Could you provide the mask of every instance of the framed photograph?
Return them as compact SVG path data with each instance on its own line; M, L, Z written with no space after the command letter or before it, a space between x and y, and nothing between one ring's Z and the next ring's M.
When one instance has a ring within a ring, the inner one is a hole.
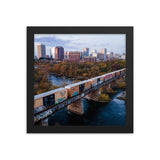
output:
M127 26L125 27L27 27L27 133L133 133L133 27Z

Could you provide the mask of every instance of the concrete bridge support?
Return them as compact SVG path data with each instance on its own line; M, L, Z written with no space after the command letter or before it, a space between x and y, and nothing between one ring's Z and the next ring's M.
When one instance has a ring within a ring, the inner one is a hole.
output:
M121 77L117 79L117 83L119 83L124 82L124 78L122 77Z
M122 77L125 82L125 77L127 76L124 76Z
M108 92L109 88L111 88L111 84L110 83L104 86L103 87L103 91Z
M101 91L102 90L98 89L96 90L93 92L92 92L85 97L89 100L92 99L97 101L99 96L100 96L101 92Z
M112 88L117 87L117 80L118 79L114 80L110 83L110 87Z
M48 118L45 119L41 121L42 126L48 126Z
M68 104L67 110L75 114L80 115L80 116L84 114L83 101L83 99L79 99L81 100L78 100L75 102L69 105Z

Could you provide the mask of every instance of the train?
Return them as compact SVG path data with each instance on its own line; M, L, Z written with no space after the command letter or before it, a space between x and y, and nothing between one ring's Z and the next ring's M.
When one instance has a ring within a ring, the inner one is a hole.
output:
M34 107L35 113L42 110L47 108L47 107L56 105L68 99L69 98L73 97L79 94L104 82L110 79L120 75L125 72L126 72L126 68L122 69L108 73L103 75L86 80L78 82L73 84L67 85L64 87L53 90L40 94L34 96Z

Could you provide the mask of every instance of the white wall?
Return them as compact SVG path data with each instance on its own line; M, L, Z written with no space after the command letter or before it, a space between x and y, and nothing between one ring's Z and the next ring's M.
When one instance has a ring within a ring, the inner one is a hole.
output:
M0 28L1 60L0 66L1 72L1 93L0 138L0 159L5 160L27 160L31 159L38 160L58 159L63 160L80 160L85 159L98 160L137 160L139 159L156 160L160 159L159 149L160 139L160 96L159 64L160 54L159 50L160 42L160 30L159 17L160 13L158 0L148 1L144 0L140 1L116 0L108 1L104 0L96 1L90 1L83 0L79 1L69 0L63 0L54 1L48 0L44 1L40 0L31 0L25 1L17 0L9 1L2 1L0 6L1 24ZM88 26L92 25L97 26L134 26L134 67L135 74L134 79L134 100L134 134L26 134L26 26L34 26L61 26L66 25ZM81 12L85 5L88 11ZM53 7L54 6L61 6L59 7Z

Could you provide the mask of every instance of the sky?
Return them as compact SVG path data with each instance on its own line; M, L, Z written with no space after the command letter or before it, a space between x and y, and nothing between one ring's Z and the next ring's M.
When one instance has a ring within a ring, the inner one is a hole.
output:
M52 47L61 46L64 48L64 51L83 51L83 48L89 48L89 53L91 53L92 49L96 49L98 51L96 52L101 52L102 47L107 49L107 51L111 51L115 53L120 53L118 54L126 53L126 35L124 34L35 34L34 37L34 55L37 56L37 44L39 44L40 43L45 45L46 47L46 55L48 55L50 54L50 50Z

